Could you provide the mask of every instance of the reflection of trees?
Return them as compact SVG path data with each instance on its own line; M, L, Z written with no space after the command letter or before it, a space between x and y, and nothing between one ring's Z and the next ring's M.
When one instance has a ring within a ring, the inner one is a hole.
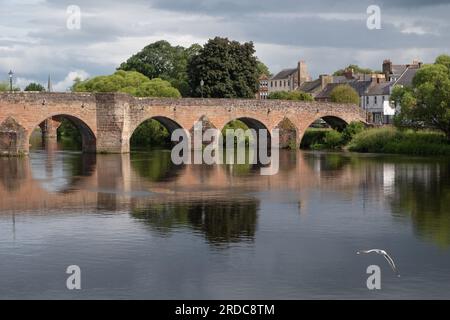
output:
M7 190L11 192L15 191L19 189L22 182L24 182L27 178L27 160L23 158L19 157L0 157L0 180Z
M406 215L410 215L413 224L418 235L434 242L441 246L446 247L450 246L450 162L441 162L439 165L423 164L406 165L403 171L397 170L401 174L397 174L395 180L395 193L392 197L391 204L394 212L399 212Z
M344 167L352 163L352 158L346 155L337 153L336 154L332 153L303 153L304 158L306 163L313 169L317 171L325 172L330 171L338 171L338 172L342 171Z
M222 159L222 163L224 163L226 173L232 176L242 176L251 175L259 171L262 166L260 163L259 158L258 149L252 150L247 146L245 149L245 160L241 163L238 155L237 146L232 154L231 150L225 149L223 151Z
M182 167L181 165L176 165L172 163L171 156L171 152L164 150L155 150L151 152L135 153L131 154L131 163L133 168L139 176L143 177L155 182L169 180L177 176L178 172Z
M143 209L133 209L132 216L137 219L143 221L154 230L164 235L168 235L172 231L178 228L185 227L191 228L203 234L209 243L217 245L252 240L254 237L256 228L258 204L255 200L247 201L232 201L228 202L204 201L189 203L176 203L154 204Z

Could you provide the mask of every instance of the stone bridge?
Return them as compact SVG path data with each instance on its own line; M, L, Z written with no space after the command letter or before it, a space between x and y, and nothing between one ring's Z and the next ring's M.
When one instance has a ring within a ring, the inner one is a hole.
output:
M315 120L322 118L333 127L341 128L353 121L365 122L366 118L365 112L355 105L329 103L270 100L210 99L181 99L135 98L127 94L115 93L53 93L18 92L16 93L0 93L0 154L13 155L27 154L29 150L29 139L34 129L39 126L47 136L54 136L62 117L66 118L76 125L82 134L83 151L105 153L128 153L130 149L130 139L134 131L140 124L149 119L156 119L171 132L178 127L191 131L195 122L201 120L207 122L209 127L221 129L230 121L238 119L251 128L272 130L280 127L280 135L283 141L283 128L290 127L295 133L295 142L299 145L305 131Z

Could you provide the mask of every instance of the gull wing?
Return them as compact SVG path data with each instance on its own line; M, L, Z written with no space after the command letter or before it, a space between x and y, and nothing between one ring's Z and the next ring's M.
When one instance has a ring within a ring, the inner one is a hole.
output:
M385 253L387 254L384 254L383 256L387 261L391 267L393 271L398 275L396 276L400 276L397 268L394 261L393 260L389 255L389 254Z

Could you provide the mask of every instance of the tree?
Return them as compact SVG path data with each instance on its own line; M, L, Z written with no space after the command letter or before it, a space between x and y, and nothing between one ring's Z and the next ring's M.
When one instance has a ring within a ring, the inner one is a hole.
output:
M259 59L257 62L257 67L259 76L266 75L264 76L270 77L271 75L271 74L268 67L262 62Z
M45 91L45 87L38 83L30 83L25 87L24 91L38 91L40 92Z
M0 82L0 92L6 92L10 91L10 86L9 82ZM20 88L16 87L18 86L13 86L13 91L20 91Z
M249 42L241 44L236 41L231 41L226 38L217 37L209 40L199 52L191 58L188 64L188 74L190 87L194 96L201 96L217 98L253 98L257 90L257 83L259 76L257 59L254 55L255 51L253 43ZM200 86L201 80L203 80L204 86Z
M197 54L202 46L195 44L188 48L180 46L173 46L168 42L163 40L151 44L145 47L139 52L131 57L125 62L121 64L118 70L131 71L136 71L151 79L158 78L168 81L185 96L190 95L190 88L188 83L187 66L189 59Z
M359 96L357 92L349 85L347 84L342 84L344 85L339 85L337 86L331 91L330 96L332 102L341 103L347 103L358 104L359 106Z
M122 92L130 94L134 96L143 97L172 97L177 98L181 96L178 90L175 88L167 81L157 78L151 80L147 77L135 71L126 71L120 70L109 76L99 76L83 81L76 81L71 91L78 92Z
M333 75L336 76L341 76L345 74L346 70L353 70L354 73L370 74L377 73L381 73L373 70L369 68L364 68L357 66L359 65L350 64L349 66L343 69L340 69L334 72Z
M285 91L276 91L278 92L273 92L268 95L268 99L288 100L303 101L312 101L314 100L311 94L300 91L289 91L291 92Z
M395 122L398 126L418 128L430 128L442 131L450 141L450 56L441 55L436 60L434 64L424 66L418 70L412 82L412 87L395 87L391 97L396 103L401 106L401 111L396 117Z
M437 57L435 63L438 64L446 66L450 73L450 56L448 55L441 55Z
M350 142L354 136L365 130L365 125L361 122L352 122L346 126L342 132L342 140L343 144L346 144Z

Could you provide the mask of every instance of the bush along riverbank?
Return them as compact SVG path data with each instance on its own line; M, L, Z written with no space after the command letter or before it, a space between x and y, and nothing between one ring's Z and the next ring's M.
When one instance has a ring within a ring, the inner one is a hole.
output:
M394 128L379 128L366 130L354 136L348 146L349 151L359 152L380 153L402 154L432 156L450 156L450 143L446 138L444 134L433 131L422 130L416 131L410 130L401 130Z
M331 129L309 129L305 134L301 146L302 149L320 150L347 150L352 152L371 153L398 154L418 155L427 156L450 156L450 143L444 134L436 131L424 130L404 130L393 127L371 128L367 129L361 123L351 123L341 132Z

